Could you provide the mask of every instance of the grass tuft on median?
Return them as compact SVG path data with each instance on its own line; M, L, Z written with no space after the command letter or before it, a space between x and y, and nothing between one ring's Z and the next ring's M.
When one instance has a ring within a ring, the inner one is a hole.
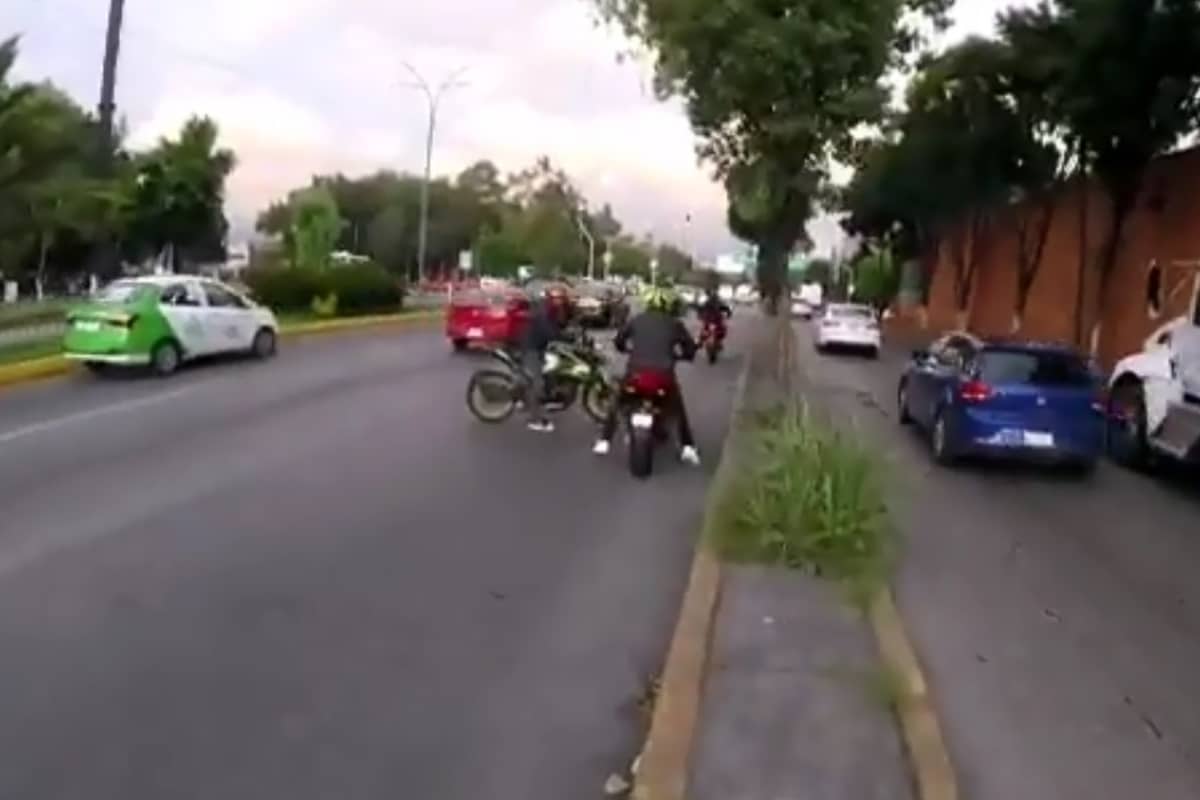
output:
M843 583L850 589L855 604L864 604L885 579L893 557L893 530L889 521L882 470L874 455L856 440L817 420L803 404L792 404L746 418L747 448L741 471L717 511L717 523L709 528L716 552L728 561L784 566Z

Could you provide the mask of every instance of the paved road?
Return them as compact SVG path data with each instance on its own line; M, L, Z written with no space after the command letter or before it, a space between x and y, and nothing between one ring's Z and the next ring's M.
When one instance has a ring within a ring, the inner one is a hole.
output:
M801 356L826 395L854 409L864 437L891 459L898 517L906 535L906 553L898 584L900 603L930 674L952 751L963 776L965 796L977 800L1125 800L1136 797L1179 800L1200 798L1200 482L1195 475L1157 481L1105 464L1090 481L1031 469L978 466L947 470L933 466L922 440L896 424L894 396L902 362L896 356L877 363L854 358L816 356L802 327Z
M77 379L0 393L0 799L45 800L414 798L524 800L600 797L606 775L627 765L641 740L636 699L661 663L687 572L707 478L716 461L740 356L716 366L683 367L706 466L698 472L671 463L647 485L632 482L619 459L597 464L589 452L591 427L574 415L552 437L472 422L462 397L472 358L452 357L438 334L362 334L295 344L270 364L238 363L196 368L167 381Z

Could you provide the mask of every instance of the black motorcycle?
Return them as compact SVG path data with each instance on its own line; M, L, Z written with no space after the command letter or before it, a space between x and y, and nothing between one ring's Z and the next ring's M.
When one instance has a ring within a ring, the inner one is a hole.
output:
M544 361L542 406L547 413L562 413L581 400L584 411L594 422L602 422L606 416L613 394L607 371L607 359L589 336L582 335L569 342L554 342L548 347ZM484 423L497 424L506 420L519 408L523 407L530 378L523 365L520 352L506 347L498 347L489 353L503 368L485 367L472 374L467 387L466 400L468 408L475 417Z

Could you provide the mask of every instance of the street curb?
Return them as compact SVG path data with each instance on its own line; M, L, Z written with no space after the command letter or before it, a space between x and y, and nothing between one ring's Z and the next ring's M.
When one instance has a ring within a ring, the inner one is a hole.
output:
M735 475L735 451L743 415L749 367L748 362L739 376L732 403L729 426L719 462L706 498L704 516L694 554L687 585L661 677L649 731L634 770L631 797L635 800L683 800L686 796L691 753L699 720L716 614L720 602L721 574L720 562L710 545L710 529Z
M443 311L437 310L310 322L280 329L280 339L298 339L378 327L409 327L423 325L438 321L443 318ZM51 356L0 366L0 388L63 376L74 370L76 363L59 356Z
M956 775L928 689L928 684L890 589L885 587L877 593L871 605L869 617L884 663L903 683L903 695L896 709L914 775L918 799L923 800L957 800L959 795Z

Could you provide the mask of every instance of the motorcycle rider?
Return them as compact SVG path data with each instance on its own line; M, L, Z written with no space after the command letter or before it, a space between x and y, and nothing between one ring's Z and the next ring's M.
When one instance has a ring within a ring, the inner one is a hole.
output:
M714 325L719 340L723 340L726 332L725 320L732 316L732 308L720 298L716 288L709 288L704 299L697 308L697 313L702 325Z
M672 390L668 400L671 412L677 419L681 461L693 465L699 465L700 461L678 381L674 376L675 362L681 357L685 360L692 360L697 350L697 344L683 323L674 312L678 306L678 300L672 291L652 287L644 298L645 310L634 317L619 330L614 342L619 351L628 353L626 377L640 369L660 370L672 374ZM608 455L620 412L619 399L612 403L593 452L599 456Z
M571 316L570 301L565 291L557 287L551 287L539 295L531 297L530 314L522 338L522 365L527 377L525 403L529 417L528 428L536 432L553 432L554 425L545 414L543 406L545 357L550 342L565 340L568 336L566 328Z

